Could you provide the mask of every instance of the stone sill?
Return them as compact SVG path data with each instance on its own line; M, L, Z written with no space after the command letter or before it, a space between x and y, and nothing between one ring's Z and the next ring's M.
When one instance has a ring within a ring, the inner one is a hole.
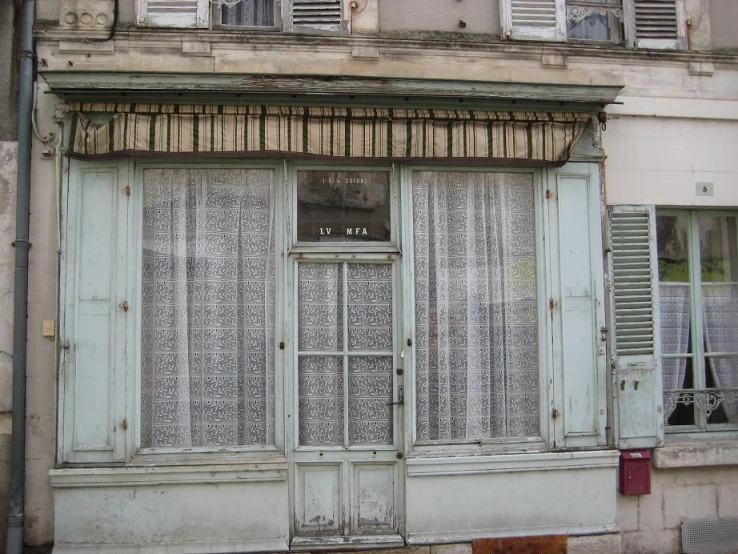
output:
M667 445L654 449L653 456L653 464L656 469L672 469L696 467L725 466L738 466L738 441L727 441L721 442L715 441L696 444L692 443L687 444L683 443Z

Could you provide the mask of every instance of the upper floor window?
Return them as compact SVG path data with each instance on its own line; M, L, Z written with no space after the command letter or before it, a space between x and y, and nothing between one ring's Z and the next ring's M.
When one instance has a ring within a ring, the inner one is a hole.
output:
M681 0L501 0L503 36L509 39L565 41L588 41L614 43L645 48L681 48L683 44L683 29L681 13Z
M279 29L290 32L331 31L336 32L347 31L349 27L348 4L345 0L137 0L137 23L142 26L161 27L203 28L224 27L246 27L266 29Z
M221 18L220 24L234 26L259 27L274 27L276 22L275 13L275 4L274 0L223 0L220 14Z
M623 12L621 0L567 0L566 8L567 38L572 39L613 42L622 43L623 32Z

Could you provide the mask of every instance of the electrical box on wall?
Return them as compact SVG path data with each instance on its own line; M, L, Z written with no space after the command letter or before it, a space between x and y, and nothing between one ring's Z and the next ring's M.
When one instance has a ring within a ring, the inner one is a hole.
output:
M647 450L621 451L619 471L620 493L624 495L639 495L650 494L651 490L650 467L651 453Z

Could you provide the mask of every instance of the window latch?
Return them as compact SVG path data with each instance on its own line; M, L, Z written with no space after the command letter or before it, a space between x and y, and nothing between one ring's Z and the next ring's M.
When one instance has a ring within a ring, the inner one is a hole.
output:
M398 387L397 401L395 402L389 402L386 404L391 405L404 405L404 388L401 384Z

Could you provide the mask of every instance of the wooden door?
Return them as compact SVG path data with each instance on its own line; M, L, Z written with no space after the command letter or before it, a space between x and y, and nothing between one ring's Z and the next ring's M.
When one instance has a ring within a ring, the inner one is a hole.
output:
M301 256L293 261L294 321L294 352L291 374L292 410L288 415L292 461L290 474L293 505L293 548L357 544L401 545L403 470L400 435L404 394L401 359L398 355L399 304L397 282L400 272L398 255L355 254Z

